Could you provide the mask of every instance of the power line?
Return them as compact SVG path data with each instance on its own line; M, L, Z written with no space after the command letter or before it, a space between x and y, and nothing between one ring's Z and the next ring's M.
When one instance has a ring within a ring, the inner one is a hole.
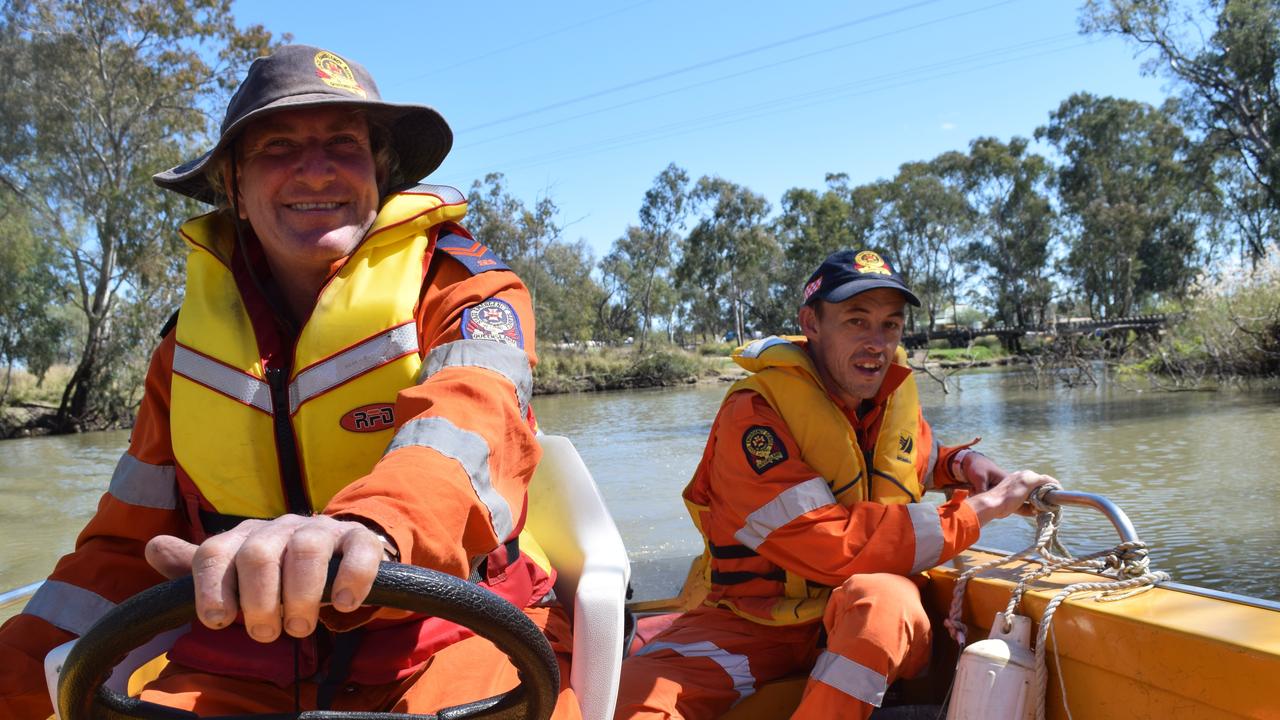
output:
M617 92L707 67L833 32L906 12L923 6L938 3L942 0L922 0L911 4L891 10L866 16L853 20L806 33L680 68L650 76L618 85L476 125L459 131L465 133L509 122Z
M399 86L488 58L539 42L546 39L599 21L631 10L653 2L653 0L641 0L641 1L581 21L534 37L455 62L449 65L441 67L433 67L431 71L410 77L394 84Z
M600 152L682 135L832 101L865 95L908 84L920 83L1079 48L1094 44L1099 40L1090 40L1065 46L1014 55L1018 51L1033 50L1077 35L1069 33L921 66L898 72L784 97L744 107L714 113L697 118L659 126L502 163L502 170L521 169L545 165L564 160L587 156ZM925 71L992 58L991 61L939 73L920 75ZM492 169L481 171L450 171L450 175L465 178L481 177Z
M769 69L817 56L935 25L1016 2L1021 0L1003 0L985 6L904 27L833 46L735 72L601 108L558 119L554 121L529 127L458 146L459 150L475 147L518 135L642 103L663 97ZM461 136L467 131L460 131L457 135Z

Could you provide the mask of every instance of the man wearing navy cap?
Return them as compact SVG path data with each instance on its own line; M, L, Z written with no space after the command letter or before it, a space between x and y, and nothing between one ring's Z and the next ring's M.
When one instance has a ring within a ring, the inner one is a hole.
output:
M837 252L828 257L806 282L798 318L804 337L768 337L739 348L733 359L752 374L732 385L714 422L703 458L684 492L684 499L705 541L710 587L704 604L681 617L625 662L616 718L716 718L766 683L807 670L810 678L793 718L866 718L882 701L890 683L923 670L929 658L930 626L915 583L919 573L954 556L977 540L981 524L1017 511L1035 488L1056 480L1030 471L1006 473L989 459L966 446L939 447L921 413L916 386L900 345L907 303L921 305L889 260L872 250ZM926 488L957 488L948 501L937 506L922 501Z

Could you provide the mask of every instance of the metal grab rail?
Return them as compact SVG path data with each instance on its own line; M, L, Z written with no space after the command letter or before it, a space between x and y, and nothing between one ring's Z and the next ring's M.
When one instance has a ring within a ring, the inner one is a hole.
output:
M1044 503L1067 506L1079 506L1090 507L1102 513L1112 524L1124 542L1136 542L1140 541L1134 526L1125 513L1115 504L1105 496L1091 493L1053 489L1044 493L1042 498Z
M8 591L0 593L0 609L12 605L29 598L43 585L44 581L39 581Z

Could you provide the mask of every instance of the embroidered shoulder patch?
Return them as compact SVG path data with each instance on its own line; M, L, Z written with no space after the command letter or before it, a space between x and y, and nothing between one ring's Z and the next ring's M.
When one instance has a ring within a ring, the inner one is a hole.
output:
M768 469L782 462L788 458L785 446L772 429L766 426L750 426L743 436L742 442L748 465L758 474L762 474Z
M500 299L490 298L463 311L461 335L467 339L490 340L523 349L523 337L519 317L510 304Z
M485 246L477 241L456 233L442 233L437 240L436 249L448 254L461 263L473 274L495 270L506 270L510 268Z

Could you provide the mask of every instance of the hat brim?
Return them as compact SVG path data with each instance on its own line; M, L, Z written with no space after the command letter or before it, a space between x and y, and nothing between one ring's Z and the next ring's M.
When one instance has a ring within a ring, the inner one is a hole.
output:
M244 115L224 131L215 147L199 157L153 176L153 182L160 187L214 206L219 195L208 183L205 173L209 165L234 139L247 124L255 120L281 111L329 105L344 106L362 110L383 120L390 129L392 146L398 156L400 172L406 181L415 181L425 177L439 167L451 149L453 138L451 130L442 116L430 106L342 99L325 94L310 94L285 98Z
M873 289L884 288L894 289L902 293L908 303L916 307L920 307L921 303L917 296L900 283L887 278L879 279L872 279L860 278L844 284L835 288L819 299L823 301L833 303L841 302L862 293Z

